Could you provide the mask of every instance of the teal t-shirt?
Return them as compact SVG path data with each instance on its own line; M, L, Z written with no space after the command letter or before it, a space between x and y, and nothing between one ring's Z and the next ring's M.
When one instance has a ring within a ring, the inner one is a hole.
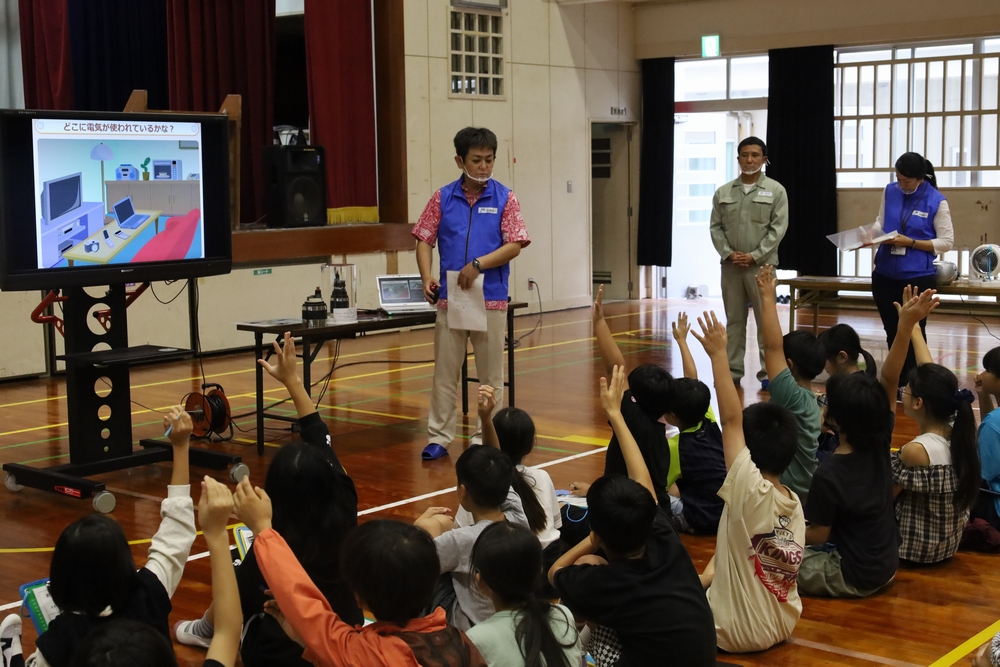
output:
M819 406L813 392L798 385L790 370L786 368L770 381L768 388L771 401L788 409L794 416L798 426L797 435L798 446L794 458L780 479L782 483L790 488L798 495L804 507L813 475L818 465L817 456L818 440L821 430L821 418Z

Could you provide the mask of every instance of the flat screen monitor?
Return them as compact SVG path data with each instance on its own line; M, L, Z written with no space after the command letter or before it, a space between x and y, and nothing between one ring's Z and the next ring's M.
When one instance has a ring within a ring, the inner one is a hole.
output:
M48 220L55 220L77 209L82 204L82 173L77 173L59 177L43 183L41 197L42 217Z
M232 262L231 239L228 118L219 115L1 110L0 119L0 233L0 289L27 290L189 278L230 272ZM169 179L154 178L152 163L175 165Z

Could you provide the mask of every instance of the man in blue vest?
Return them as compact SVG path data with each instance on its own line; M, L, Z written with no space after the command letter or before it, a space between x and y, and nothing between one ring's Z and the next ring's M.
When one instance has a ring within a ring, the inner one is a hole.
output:
M421 456L429 461L444 456L455 435L457 416L456 397L468 341L472 341L477 375L481 384L492 386L498 408L502 405L503 385L503 357L510 263L530 242L517 198L509 188L491 178L498 143L495 134L486 128L466 127L455 136L456 164L463 174L460 178L435 192L414 228L417 261L423 284L424 297L438 307L435 331L435 367L428 424L428 443ZM460 289L469 289L482 273L487 322L487 331L471 331L449 328L447 305L447 275L449 271L459 272L457 280ZM431 269L435 242L440 256L440 274L436 277ZM481 443L481 421L471 439L473 444Z

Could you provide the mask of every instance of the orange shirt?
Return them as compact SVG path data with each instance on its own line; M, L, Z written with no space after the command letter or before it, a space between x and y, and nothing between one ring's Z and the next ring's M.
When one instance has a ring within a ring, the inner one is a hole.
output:
M302 658L320 667L333 667L347 664L377 667L420 667L413 652L404 640L394 635L400 632L437 632L447 628L445 611L439 607L428 616L411 620L404 628L389 622L377 622L359 629L351 626L339 618L320 591L313 583L283 538L274 529L267 529L255 537L254 550L260 570L283 614L307 646Z

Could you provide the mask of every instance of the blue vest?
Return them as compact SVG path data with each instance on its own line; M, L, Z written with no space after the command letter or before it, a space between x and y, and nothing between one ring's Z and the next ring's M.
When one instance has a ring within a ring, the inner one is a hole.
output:
M474 206L470 207L462 188L462 178L441 188L441 221L437 236L440 259L440 298L447 298L447 271L460 271L471 261L497 250L504 244L501 229L501 219L511 190L494 179L490 180ZM484 269L484 298L488 301L506 301L508 297L508 278L510 270L509 263L499 267Z
M931 240L936 238L934 220L941 202L946 199L938 190L925 181L914 194L905 195L897 183L890 183L885 190L885 207L883 221L883 229L885 233L896 231L903 235L916 240ZM891 245L883 244L878 249L875 261L875 271L889 278L903 280L936 274L933 262L937 257L934 253L907 247L905 255L891 255Z

